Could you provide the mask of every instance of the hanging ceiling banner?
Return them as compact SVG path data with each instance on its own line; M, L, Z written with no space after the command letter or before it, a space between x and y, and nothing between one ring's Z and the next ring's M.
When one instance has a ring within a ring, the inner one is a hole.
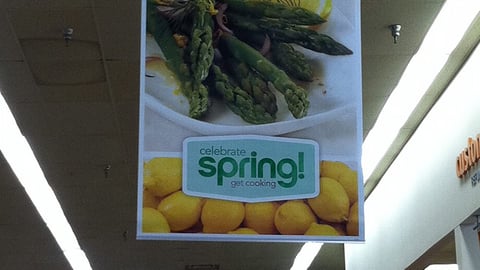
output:
M143 2L144 33L142 37L139 135L137 239L171 240L305 242L353 242L364 241L363 210L363 182L361 170L362 116L360 13L360 1L338 0L261 1L257 0L209 0L173 1L149 0Z

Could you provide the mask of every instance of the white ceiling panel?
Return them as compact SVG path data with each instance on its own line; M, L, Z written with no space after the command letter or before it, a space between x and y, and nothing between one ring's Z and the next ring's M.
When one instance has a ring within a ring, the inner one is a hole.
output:
M0 190L7 191L9 192L13 190L17 190L21 188L19 184L15 175L11 170L8 164L3 158L3 155L0 155L0 174L2 178L0 182Z
M0 46L0 61L18 61L23 60L23 56L19 47L18 42L11 28L10 23L7 18L7 13L4 9L0 9L0 39L2 42L2 46Z
M415 53L430 25L443 4L444 0L418 1L419 0L396 1L386 1L379 0L375 1L362 1L362 26L366 31L362 31L362 49L365 56L379 54L383 55L410 54ZM401 24L400 36L397 44L394 44L389 26L393 24Z
M63 1L55 0L19 0L13 1L3 0L1 4L3 8L4 7L13 8L38 7L50 9L60 9L81 8L90 7L92 1L90 0Z
M125 5L119 4L113 10L110 5L106 7L99 7L94 10L97 16L98 27L101 38L102 46L105 53L105 59L114 60L119 60L138 61L139 59L140 45L139 38L141 26L140 25L140 1L131 1L132 4Z
M29 8L9 9L8 16L14 32L18 39L53 39L64 40L64 32L67 27L73 28L72 37L72 43L76 40L87 41L98 41L98 35L97 28L92 8L64 9L49 9L44 6L38 7L30 6Z
M127 9L138 10L140 6L141 1L134 1L114 0L91 0L92 3L93 1L93 7L109 8L113 7L118 8L123 8Z
M106 61L108 76L111 87L113 96L112 98L117 102L121 102L128 101L130 102L139 100L139 95L140 91L139 86L140 75L139 70L140 61Z
M127 161L126 167L127 165L130 171L130 172L135 173L137 169L138 155L138 136L136 135L128 136L130 135L124 135L123 137L126 143L130 143L129 144L126 149L127 153L127 158L126 163Z
M129 145L134 142L133 140L137 140L138 130L138 114L139 110L138 106L138 102L123 102L117 103L115 105L118 116L119 124L120 122L121 133L129 136L133 136L136 138L129 139Z
M103 63L99 60L80 60L76 61L37 61L39 62L32 61L28 63L37 85L42 86L59 86L63 87L67 86L85 85L98 84L106 82L106 76Z
M77 162L73 163L49 163L44 169L47 178L52 180L49 181L50 185L56 188L79 187L85 187L88 189L92 187L108 187L108 185L120 185L124 187L123 183L128 182L129 186L134 182L135 176L131 176L132 172L123 161L118 163L90 164L86 162L80 163ZM105 167L110 164L110 168L107 175L105 175Z
M28 38L39 37L38 28L39 23L40 25L40 18L41 16L39 10L34 8L24 8L20 9L9 9L7 15L11 25L17 39ZM56 17L49 19L51 20L56 19L60 21L63 19ZM62 30L63 26L61 24L59 29L61 32L58 34L62 34ZM56 36L56 32L55 30L53 36Z
M81 85L76 85L64 86L60 85L52 86L40 86L38 87L45 102L53 103L58 102L109 102L110 98L108 85L105 81L104 83L89 84Z
M48 118L48 114L46 112L47 107L40 103L21 102L19 103L11 103L11 110L13 113L17 122L17 124L22 132L27 138L40 135L51 134L52 130L52 127Z
M63 27L71 27L73 30L72 42L75 42L75 40L99 41L99 36L97 27L97 23L93 8L83 8L81 9L68 9L64 10L65 21Z
M40 102L42 99L40 94L33 80L32 75L28 66L24 62L18 61L2 61L0 64L0 90L4 95L8 102Z
M116 127L112 119L114 115L111 103L75 102L70 103L58 103L48 104L47 109L43 112L48 115L50 127L63 127L59 130L50 129L50 134L63 136L66 135L114 135L117 131ZM95 118L95 122L91 120Z
M112 135L117 131L111 120L105 118L113 113L107 108L93 108L87 111L86 115L89 115L97 119L94 124L86 124L91 121L74 113L86 109L74 104L64 111L59 111L58 108L62 108L62 105L68 108L68 104L57 105L49 104L48 105L27 103L18 103L13 108L15 116L23 133L29 138L36 136L42 137L51 136L57 137L62 136L100 135ZM102 112L102 114L96 115L95 112ZM32 115L31 112L35 112L38 114ZM109 103L103 106L108 107Z
M108 136L79 136L58 136L38 137L31 140L35 153L37 153L37 158L46 162L61 163L73 163L77 162L81 163L85 162L89 164L102 164L119 163L125 160L125 153L119 138Z
M59 38L55 39L43 38L35 38L31 39L21 39L20 42L24 54L29 62L42 62L71 61L101 61L102 57L99 44L95 41L77 40L73 40L67 44L64 40Z

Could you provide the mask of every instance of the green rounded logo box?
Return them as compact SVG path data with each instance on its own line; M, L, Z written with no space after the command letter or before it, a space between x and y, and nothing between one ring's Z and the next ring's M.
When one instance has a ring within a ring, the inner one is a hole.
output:
M311 140L251 135L235 135L231 136L219 136L191 137L184 140L183 145L183 190L188 195L244 202L257 202L301 199L314 197L319 194L319 147L317 142Z

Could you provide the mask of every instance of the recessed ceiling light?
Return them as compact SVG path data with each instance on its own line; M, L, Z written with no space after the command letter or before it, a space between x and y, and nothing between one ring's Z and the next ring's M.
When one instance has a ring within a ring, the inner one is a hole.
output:
M34 205L36 209L54 237L65 256L74 270L87 270L92 268L85 254L79 245L76 237L68 221L65 216L61 206L47 180L26 138L23 136L7 103L2 95L0 95L0 123L2 123L2 129L0 129L0 150Z
M425 270L457 270L459 269L457 264L432 264L425 268Z

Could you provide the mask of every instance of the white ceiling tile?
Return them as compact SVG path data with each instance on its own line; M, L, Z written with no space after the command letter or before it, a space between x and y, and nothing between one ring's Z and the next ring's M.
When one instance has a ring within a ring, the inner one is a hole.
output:
M50 126L50 131L48 134L56 136L72 135L76 136L83 135L105 135L117 133L118 129L113 119L112 105L108 103L88 102L90 103L80 102L75 102L73 103L56 103L48 104L47 108L44 112L47 116L47 126ZM53 130L52 127L62 127L62 130Z
M97 22L92 8L83 8L81 9L68 9L64 11L65 21L65 27L72 27L73 31L72 42L75 42L75 40L98 41Z
M60 40L63 39L63 31L65 27L67 27L66 21L66 17L63 10L41 9L33 9L33 12L37 12L36 16L37 24L33 26L36 30L34 36L30 37L49 38L55 38ZM19 38L28 38L27 33L22 33L21 29L17 29L14 23L14 28ZM15 21L22 20L22 18L15 18Z
M5 2L4 6L10 8L24 8L29 7L54 9L63 8L78 8L91 7L91 1L89 0L63 1L65 0L16 0L14 1L3 1Z
M32 8L28 9L11 9L8 13L8 17L13 28L15 34L17 38L27 38L36 37L37 33L37 27L40 22L40 12Z
M102 33L102 47L105 52L105 59L111 59L118 60L116 59L127 60L135 60L140 58L140 48L139 46L140 42L139 37L135 36L124 36L123 31L118 29L115 34L114 30L107 30L106 33Z
M140 90L140 86L139 82L140 80L139 68L140 62L132 61L106 61L107 71L107 75L111 83L112 93L113 91L114 98L117 102L130 101L136 102L139 100Z
M32 142L34 151L38 158L47 162L62 163L85 162L91 164L99 164L120 163L126 161L125 152L125 148L120 139L114 136L80 136L50 136L33 138Z
M20 40L20 44L23 51L24 55L28 62L38 62L42 61L46 62L63 61L78 61L82 60L85 61L89 60L98 61L102 60L102 54L100 48L99 43L95 41L73 40L67 44L63 39L53 39L35 38L33 39L24 39Z
M48 114L46 112L46 107L41 103L11 103L10 108L12 112L21 131L27 138L44 134L51 134L51 130L52 126L49 122L48 118Z
M411 56L405 55L368 55L363 58L363 96L365 100L371 97L382 97L389 96L392 91L398 82L398 78L402 75L408 63Z
M130 174L128 175L129 177L129 179L137 179L138 175L137 176L138 168L138 152L134 155L129 155L129 156L131 159L131 161L127 160L127 162L125 165ZM129 151L128 153L130 153Z
M363 108L363 126L364 132L368 131L372 128L375 123L377 119L378 115L382 109L386 99L376 98L375 98L371 101L364 103Z
M104 8L111 7L113 5L118 6L119 2L116 0L93 0L93 6L96 8Z
M118 120L120 124L121 132L122 134L133 135L138 135L139 113L139 102L120 102L115 105L117 114Z
M0 61L0 90L4 95L8 102L36 102L41 101L41 97L32 77L29 68L26 63L19 61Z
M2 46L0 46L0 60L23 60L23 56L19 47L18 42L15 37L13 33L5 11L0 9L0 39L2 42Z
M122 136L124 141L126 142L127 160L128 163L135 164L135 166L138 161L138 134L128 135L129 134L125 134ZM135 167L130 170L131 172L135 172L136 171L136 167Z
M39 8L30 6L29 8L15 9L11 9L9 13L9 18L15 33L18 39L39 38L63 39L63 35L65 28L70 27L74 28L73 39L92 41L98 41L98 35L92 8L58 9L50 9L43 6Z
M89 163L85 162L53 163L45 164L42 168L51 186L56 188L75 187L85 187L89 189L97 187L100 188L106 188L113 183L123 186L123 183L128 183L132 179L136 179L136 175L131 175L134 173L129 168L123 161L118 163L109 162L108 164L106 162L94 163ZM105 175L105 167L109 164L110 168L107 175Z
M100 83L84 85L66 86L39 86L39 91L46 102L110 102L110 97L108 89L108 85L105 81L105 83Z
M99 8L111 8L113 5L117 8L128 9L133 9L138 10L140 7L142 1L134 1L114 0L92 0L93 4L94 7Z
M398 53L401 54L412 54L416 51L431 23L445 0L438 1L409 1L407 6L404 1L372 1L370 2L362 1L362 12L368 14L382 14L382 16L362 16L362 46L363 54L367 55L374 54L382 54L389 55ZM402 28L398 39L398 43L394 44L389 26L393 24L401 24Z
M17 179L6 160L4 158L1 152L0 153L0 176L2 180L0 182L0 190L7 192L10 190L21 189L21 186L17 180Z
M10 189L9 192L2 193L2 199L1 197L0 202L2 205L2 209L9 209L2 214L2 220L0 224L9 225L5 228L1 231L7 233L9 230L14 231L16 226L18 226L17 230L18 229L28 229L29 226L33 225L41 225L41 219L38 213L26 194L25 189ZM0 236L0 240L4 237L10 237L17 238L22 236L20 235L10 234L5 234L4 236ZM41 235L37 236L32 236L32 238L37 238ZM14 227L7 227L11 225Z
M40 86L67 86L84 85L97 84L105 82L106 78L104 66L101 61L89 60L78 60L76 61L39 61L29 62L29 66L35 79L36 84Z
M141 31L140 18L141 14L140 9L140 1L131 1L135 3L135 7L131 7L117 6L114 10L110 7L95 9L97 15L99 32L102 40L102 48L105 50L105 59L121 59L134 61L139 59L140 51L140 29Z

